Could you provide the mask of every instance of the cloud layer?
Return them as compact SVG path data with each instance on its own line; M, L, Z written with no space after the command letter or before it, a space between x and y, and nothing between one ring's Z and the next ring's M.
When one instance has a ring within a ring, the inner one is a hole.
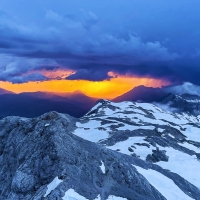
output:
M97 81L107 80L113 77L107 74L111 71L117 74L127 74L133 76L149 77L166 79L174 83L188 81L200 84L200 69L199 65L200 55L199 53L200 45L199 35L200 31L195 25L196 21L187 21L197 17L192 11L197 5L189 6L188 1L183 1L184 8L177 13L173 11L178 9L180 5L172 3L170 8L163 3L144 5L143 1L136 3L134 7L129 0L125 3L118 0L114 4L102 1L98 8L93 4L89 5L86 0L78 5L69 0L68 9L64 10L61 7L57 6L57 2L52 0L51 4L37 1L31 5L36 8L36 3L38 4L38 15L33 13L23 0L19 1L26 6L23 17L18 6L12 13L8 8L10 5L3 0L3 8L0 12L0 80L18 83L33 81L39 81L50 80L39 71L42 70L69 69L76 72L66 78L72 80L78 80L82 79L86 80ZM177 25L180 31L186 26L191 27L190 31L186 30L184 39L177 29ZM181 17L189 9L191 16L184 21ZM185 42L191 38L191 43ZM157 6L160 6L160 14ZM140 7L141 13L137 12ZM167 32L163 30L168 27ZM66 6L63 0L63 6ZM195 30L197 35L194 36Z

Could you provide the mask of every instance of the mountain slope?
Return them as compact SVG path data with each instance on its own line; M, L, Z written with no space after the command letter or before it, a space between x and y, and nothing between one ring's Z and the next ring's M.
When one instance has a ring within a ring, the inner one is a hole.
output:
M136 87L124 94L112 100L115 102L130 101L142 101L147 102L160 101L169 93L167 93L163 90L160 88L156 88L141 86L137 86L139 87Z
M168 96L161 101L156 103L156 105L157 105L165 109L165 108L178 113L185 113L196 116L200 115L200 96L188 94L182 94L178 95L174 94L169 94Z
M194 172L200 168L200 136L199 132L200 124L200 115L199 117L183 114L176 114L167 112L152 104L128 102L116 103L102 100L86 115L76 123L77 128L73 133L90 141L96 142L108 148L127 155L131 157L136 157L148 163L153 163L157 164L147 168L146 167L138 168L139 172L143 172L145 177L153 184L157 185L157 189L168 199L191 199L189 197L194 199L199 199L199 193L200 185L199 183L200 175ZM171 182L170 188L165 188L168 181ZM177 186L181 194L177 195ZM189 196L182 197L181 192ZM147 169L154 170L151 174ZM155 183L154 182L156 178L157 182ZM158 179L158 177L165 177Z
M27 119L16 117L8 117L0 121L0 126L1 144L0 149L1 155L0 170L0 199L15 200L21 199L26 200L35 199L73 199L70 197L79 196L83 196L77 199L106 199L111 195L116 197L116 199L122 199L161 200L165 199L143 176L139 174L133 164L141 161L137 158L125 157L118 153L96 144L82 139L72 134L74 128L74 124L76 120L66 115L62 115L55 112L51 112L34 119ZM143 161L140 165L145 164Z
M183 200L200 199L200 174L198 173L200 166L200 136L199 132L200 124L200 116L197 116L167 112L152 104L148 103L124 102L116 103L105 100L99 100L95 106L84 116L79 119L55 112L47 113L39 117L31 119L16 117L8 117L0 120L0 135L1 139L0 148L0 199L14 200L44 199L52 200L57 199L61 200L72 199L78 200L93 199L108 199L119 200L123 199L140 200Z
M80 102L78 103L81 104L85 107L83 108L91 109L95 104L98 99L96 98L90 97L86 95L80 91L75 91L73 92L68 94L65 96L73 100L74 101Z
M7 94L15 94L13 92L0 88L0 95Z
M20 95L30 96L35 98L51 100L59 102L65 102L73 104L83 108L87 110L91 109L95 104L97 100L98 99L90 97L79 91L74 91L76 92L68 93L59 93L41 92L28 92L20 93Z
M58 112L67 113L75 117L80 117L84 115L88 110L79 106L78 103L76 104L70 100L71 101L67 101L66 98L62 99L63 100L58 101L51 99L39 98L23 94L17 94L19 95L13 94L6 94L4 95L0 95L0 118L2 118L8 116L14 116L31 117L35 117L45 113L53 110Z
M178 95L180 96L186 94L190 95L191 98L192 94L194 96L200 96L200 86L198 86L188 82L186 82L180 85L170 86L164 86L160 88L155 88L143 86L143 85L136 87L122 95L112 100L115 102L130 101L134 101L153 102L160 102L170 94Z

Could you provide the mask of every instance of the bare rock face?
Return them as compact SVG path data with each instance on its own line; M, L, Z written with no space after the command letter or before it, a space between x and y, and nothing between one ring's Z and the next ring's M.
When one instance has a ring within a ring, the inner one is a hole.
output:
M94 199L98 197L102 199L107 199L109 195L113 195L129 199L154 200L161 200L165 199L142 175L138 173L133 164L139 162L137 158L127 156L123 156L119 153L108 149L100 145L83 139L71 133L75 127L76 118L54 112L50 112L37 118L30 119L15 117L9 117L5 118L0 121L0 199L11 200L25 200L56 199L61 200L67 190L72 189L82 196L88 199ZM61 181L53 190L47 193L48 186L56 177ZM101 168L102 162L105 167L105 172Z
M148 154L146 158L146 162L147 161L155 163L160 161L164 161L167 162L169 158L170 157L166 155L166 151L164 150L159 150L159 148L156 148L156 150L152 150L153 153L152 154Z

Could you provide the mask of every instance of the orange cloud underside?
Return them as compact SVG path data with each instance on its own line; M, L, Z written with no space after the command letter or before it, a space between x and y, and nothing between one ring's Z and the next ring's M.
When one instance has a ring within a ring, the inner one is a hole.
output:
M76 72L72 70L61 69L57 69L55 70L50 70L52 71L46 70L40 70L39 72L48 78L55 79L58 77L62 78L63 79L64 79L70 75Z
M169 83L168 81L158 80L160 79L145 78L141 78L125 76L118 76L117 78L113 78L109 81L94 82L90 81L83 80L77 81L79 80L55 80L40 82L32 82L20 84L13 84L8 82L4 82L0 81L0 87L10 91L12 91L16 93L27 92L34 92L39 91L54 92L59 93L72 92L78 90L82 91L84 93L89 96L99 98L104 98L111 99L120 95L130 90L134 87L141 85L143 85L151 87L160 87L163 85L168 85Z

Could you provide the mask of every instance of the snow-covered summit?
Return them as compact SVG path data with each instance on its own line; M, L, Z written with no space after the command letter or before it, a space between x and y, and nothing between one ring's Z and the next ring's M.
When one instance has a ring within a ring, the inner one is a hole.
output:
M200 175L198 172L200 168L200 136L199 132L200 124L200 117L191 115L174 113L164 110L153 104L148 103L126 102L116 103L106 100L99 100L95 106L84 116L78 119L66 115L53 112L47 113L39 117L31 119L27 119L18 117L8 117L0 120L0 199L15 200L27 200L31 199L36 200L52 200L57 199L64 200L68 199L79 200L93 199L134 200L179 200L200 199Z
M155 163L149 168L142 166L136 168L159 191L164 195L166 199L192 199L191 192L187 191L188 187L186 182L190 183L198 190L200 187L200 174L194 172L200 168L200 116L194 116L166 111L153 104L148 103L126 102L116 103L106 100L101 100L82 118L76 124L77 128L74 132L74 134L85 139L102 145L107 148L132 157L136 157L148 163ZM186 185L184 187L180 184L176 175L179 175L180 179L184 180ZM167 172L173 172L170 176ZM193 196L194 200L199 198ZM167 186L170 182L170 188Z
M200 96L200 86L193 84L189 82L184 82L183 84L174 86L170 86L165 88L164 87L165 91L175 94L187 94L196 95Z

